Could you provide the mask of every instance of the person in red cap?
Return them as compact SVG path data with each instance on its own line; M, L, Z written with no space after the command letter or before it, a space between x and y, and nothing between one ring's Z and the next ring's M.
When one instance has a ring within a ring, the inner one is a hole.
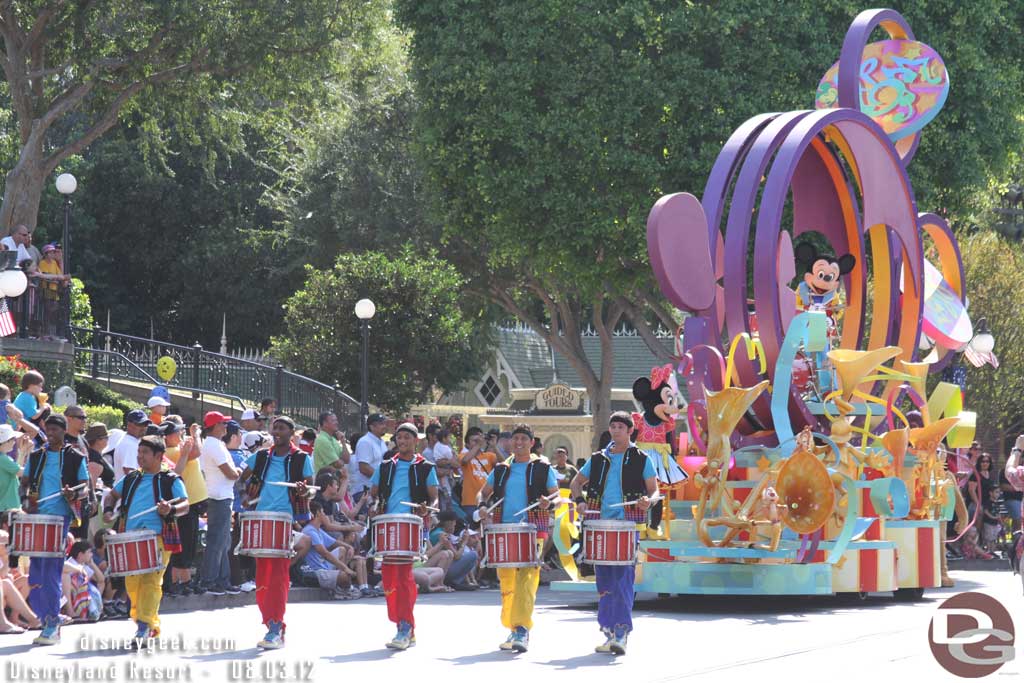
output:
M202 584L208 593L214 595L237 594L241 591L230 583L230 570L228 553L230 549L232 507L234 496L234 483L241 475L223 441L230 418L215 410L205 413L203 421L203 442L200 454L200 464L207 483L207 525L206 546L201 574Z
M377 499L377 507L373 514L415 514L426 519L429 514L427 506L435 507L438 495L438 480L434 466L415 451L418 440L418 429L411 423L403 423L397 427L394 437L399 451L393 458L384 460L372 475L370 497ZM391 649L404 650L415 644L415 625L413 611L417 595L417 588L413 575L411 558L390 558L385 555L381 570L390 620L397 624L397 634L386 646ZM411 508L406 503L417 504Z

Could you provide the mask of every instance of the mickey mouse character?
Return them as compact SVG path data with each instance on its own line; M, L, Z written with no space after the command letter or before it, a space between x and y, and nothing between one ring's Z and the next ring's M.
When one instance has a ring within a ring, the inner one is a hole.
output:
M680 411L680 395L672 364L652 368L650 378L642 377L635 380L632 389L633 396L643 407L644 413L633 413L634 429L632 439L640 450L651 456L654 463L659 486L663 493L679 486L688 479L688 475L675 460L676 450L675 426L676 418ZM651 510L650 528L655 530L660 524L663 506L660 500Z
M814 245L808 242L802 242L795 247L794 253L796 262L805 267L805 274L797 289L797 307L803 310L823 310L834 320L835 313L839 307L839 295L840 277L851 272L856 265L856 257L848 253L838 258L833 256L819 253Z
M840 277L853 271L857 258L849 253L837 258L833 256L819 253L814 245L808 242L802 242L795 247L794 252L796 263L804 266L805 272L803 279L797 287L797 308L806 311L824 311L828 317L828 337L831 343L838 337L836 321L841 315L842 303L839 289L841 282ZM833 385L827 353L823 351L814 354L818 370L821 389L825 392L830 391Z

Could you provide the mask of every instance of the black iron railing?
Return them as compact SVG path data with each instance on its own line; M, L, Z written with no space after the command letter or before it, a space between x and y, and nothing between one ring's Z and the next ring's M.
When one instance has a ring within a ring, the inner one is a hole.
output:
M105 331L98 327L92 329L71 327L76 347L76 369L97 379L118 378L150 383L160 383L170 388L190 391L198 398L199 391L237 398L251 407L258 407L262 398L276 399L279 413L289 415L307 425L315 425L319 413L335 411L344 430L357 430L359 425L359 403L340 389L288 371L282 365L272 366L204 350L198 343L190 347ZM155 380L159 375L156 368L158 360L167 355L176 363L176 373L170 381Z
M17 335L21 338L48 339L68 339L70 319L70 288L61 284L31 279L26 290L20 297L8 300L8 305L17 326Z

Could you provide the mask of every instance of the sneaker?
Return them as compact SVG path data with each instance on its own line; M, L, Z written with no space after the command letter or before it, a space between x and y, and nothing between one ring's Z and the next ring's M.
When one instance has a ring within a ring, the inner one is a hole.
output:
M56 645L61 643L59 622L57 623L50 623L44 626L40 634L33 641L33 645Z
M205 589L205 594L215 596L221 596L225 595L225 591L223 589L212 587Z
M374 589L367 587L358 590L362 598L370 598L377 597L377 593Z
M255 591L256 585L254 581L250 580L245 582L239 586L239 590L246 593Z
M415 643L412 633L411 625L404 621L399 623L397 632L395 638L385 645L387 648L397 650L405 650Z
M614 635L611 629L603 628L602 632L606 637L606 641L602 644L595 647L595 652L603 654L611 654L612 651L610 646L614 640Z
M505 651L513 651L513 643L517 637L516 631L513 630L509 635L504 642L499 645L499 649Z
M617 655L624 655L626 652L626 648L628 636L628 632L625 627L617 626L614 631L613 637L609 645L611 653Z
M520 626L514 630L514 638L511 644L511 649L519 653L524 653L528 650L529 638L529 633L524 627Z
M149 625L143 622L136 622L137 628L132 640L132 649L141 650L145 648L147 639L152 635Z
M257 643L257 647L263 649L279 649L284 647L284 626L282 622L270 621L268 624L268 632L261 641Z
M224 588L224 592L229 595L240 595L241 591L240 587L231 585Z
M350 599L358 599L364 596L362 592L357 588L353 586L348 591L348 595Z

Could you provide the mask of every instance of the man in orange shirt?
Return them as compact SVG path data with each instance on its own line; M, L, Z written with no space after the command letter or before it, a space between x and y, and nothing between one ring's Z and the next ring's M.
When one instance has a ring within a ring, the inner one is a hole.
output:
M472 427L467 431L466 446L459 455L459 459L462 477L462 493L461 506L470 519L478 507L478 495L485 483L489 474L494 468L497 463L497 455L493 453L484 451L485 437L481 430L476 427Z

